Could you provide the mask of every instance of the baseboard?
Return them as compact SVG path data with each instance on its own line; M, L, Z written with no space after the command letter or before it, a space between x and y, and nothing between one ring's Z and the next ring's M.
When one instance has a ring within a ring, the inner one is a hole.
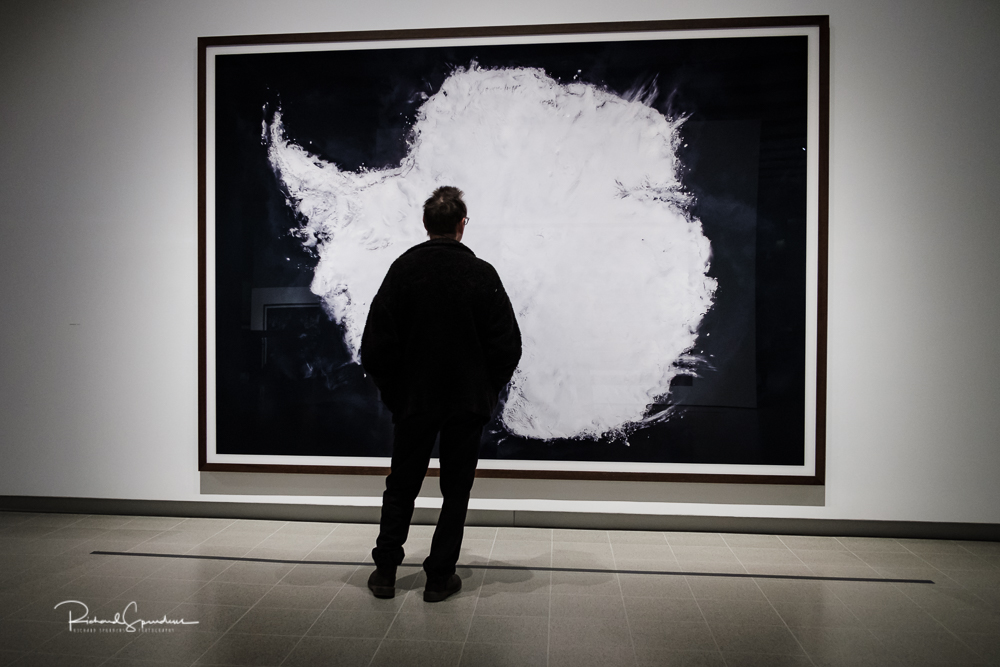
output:
M981 523L736 517L683 515L663 515L472 509L468 513L467 525L487 526L703 532L942 539L1000 541L1000 524ZM322 521L342 523L375 523L379 521L380 507L266 503L254 503L20 496L0 496L0 511L224 518L299 521ZM437 520L438 509L416 508L413 523L432 524Z

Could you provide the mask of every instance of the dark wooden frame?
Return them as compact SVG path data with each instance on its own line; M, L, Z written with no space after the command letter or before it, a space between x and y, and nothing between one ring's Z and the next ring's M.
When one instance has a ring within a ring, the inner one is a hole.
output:
M819 29L818 190L818 235L816 360L815 473L811 476L674 473L479 469L476 477L711 483L825 485L826 433L826 399L829 166L829 106L830 70L829 17L824 15L799 16L755 17L724 19L696 19L448 28L203 37L198 38L198 232L199 236L198 259L198 330L199 342L198 387L199 471L387 475L388 467L213 463L207 461L207 285L206 263L207 205L206 124L207 98L207 48L221 46L435 39L464 37L541 36L619 32L689 31L752 28L813 27ZM437 475L439 470L432 468L427 474Z

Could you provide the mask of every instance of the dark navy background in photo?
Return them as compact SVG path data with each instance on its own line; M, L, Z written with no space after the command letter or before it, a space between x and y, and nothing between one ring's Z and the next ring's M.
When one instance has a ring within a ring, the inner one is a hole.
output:
M391 453L392 416L381 406L377 391L345 349L342 330L310 299L270 306L254 325L255 295L273 287L307 295L316 260L289 232L299 224L268 162L261 129L280 107L288 139L344 170L396 166L406 153L408 133L420 105L456 67L539 67L561 82L584 81L626 96L655 84L659 92L652 105L669 117L686 116L680 152L684 185L695 199L690 214L700 220L714 250L710 274L718 280L717 300L701 325L692 376L681 376L661 405L650 406L651 414L672 405L670 418L634 429L627 437L541 441L512 437L495 418L480 450L483 458L506 459L802 465L804 448L807 41L805 37L743 38L222 55L216 58L216 252L217 452L224 454L387 456Z

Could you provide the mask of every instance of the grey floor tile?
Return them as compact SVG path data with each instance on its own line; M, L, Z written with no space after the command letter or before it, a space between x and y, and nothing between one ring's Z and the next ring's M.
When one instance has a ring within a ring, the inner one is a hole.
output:
M70 655L111 657L136 639L136 635L123 632L104 632L89 629L62 632L57 634L39 646L35 652L41 653L64 654Z
M472 615L477 604L478 594L478 587L474 586L466 587L464 581L462 590L443 601L435 603L427 603L423 601L423 586L406 592L402 604L398 610L402 613L412 613L442 615ZM397 590L397 595L401 594Z
M546 667L548 659L548 646L518 643L475 643L470 641L465 643L459 663L461 667Z
M195 604L225 605L232 606L251 606L259 601L271 590L272 586L259 584L237 583L214 580L206 583L185 600Z
M63 594L54 594L50 593L44 595L8 616L7 619L48 622L60 621L68 623L69 617L79 618L85 612L81 606L73 604L59 605L65 601L76 599L72 597L68 597ZM106 598L87 598L86 602L80 601L87 606L90 616L99 611L106 611L117 604Z
M883 607L875 607L850 605L851 611L861 622L866 628L873 629L931 632L940 632L946 630L941 624L925 611L915 606L903 608L893 608L888 610Z
M222 637L221 633L178 630L172 633L154 634L142 634L133 642L114 655L115 659L129 663L133 662L167 660L187 664L191 664L207 651L212 645Z
M277 530L273 535L304 535L325 537L331 533L335 528L335 524L320 522L294 521L290 521Z
M480 595L487 596L496 593L510 593L514 592L535 593L549 593L552 579L552 573L544 571L495 569L485 570L482 581Z
M968 552L983 556L1000 556L1000 542L978 541L957 541L955 542Z
M184 519L171 517L136 517L127 523L126 527L130 529L160 530L159 531L174 529L185 521Z
M959 570L990 571L997 572L1000 568L992 561L970 553L945 554L927 553L919 553L920 558L936 568L943 570Z
M272 534L287 524L287 522L282 521L238 519L228 526L219 532L238 533L251 533L265 536Z
M719 648L707 623L664 623L652 617L635 617L629 617L632 640L637 652L652 650L715 652Z
M39 538L42 539L68 539L73 540L80 539L84 539L88 540L102 536L109 530L105 528L83 527L72 525L66 527L60 528Z
M930 615L940 622L943 627L954 633L993 634L1000 636L1000 614L991 610L972 608L964 608L934 611L929 609Z
M688 576L687 582L695 598L700 600L721 599L766 601L766 597L754 579L747 578L707 577L698 577Z
M64 599L76 599L85 601L89 598L115 598L141 581L142 577L97 576L88 574L79 577L64 585L57 594L64 596Z
M721 653L713 651L678 651L666 649L639 648L637 645L636 650L637 663L639 667L724 667L726 663Z
M551 573L551 590L553 594L572 595L585 595L622 596L622 591L617 574L610 572L593 573L589 572L563 572L557 571Z
M122 527L134 518L130 516L110 515L89 515L82 517L72 525L78 527L85 527L109 529Z
M193 580L206 582L211 580L233 565L232 561L211 560L179 558L177 559L164 559L163 567L155 573L158 578Z
M874 552L909 552L906 548L895 539L887 538L855 537L838 537L837 540L845 547L856 554Z
M339 537L347 537L366 538L370 540L372 545L379 532L379 524L349 524L346 523L338 525L330 534Z
M663 532L655 531L608 531L609 541L614 544L625 544L629 543L640 544L666 544L666 537Z
M710 629L720 649L724 654L731 653L759 653L789 655L803 655L803 650L795 636L784 626L723 625L713 624Z
M698 546L721 547L727 546L722 534L712 533L669 532L665 533L668 544L682 546Z
M265 584L272 585L282 580L295 566L291 564L279 563L265 563L246 561L242 562L234 562L231 567L220 573L213 581L222 582L258 584Z
M521 541L531 541L552 542L552 529L529 528L501 527L497 529L496 538L499 541L508 541L512 540Z
M542 541L506 541L496 540L490 555L491 562L498 561L502 564L551 566L552 543Z
M167 658L160 660L138 660L134 659L113 657L104 662L100 663L100 667L189 667L192 662L171 660Z
M800 564L752 563L744 565L747 572L753 575L780 575L783 577L812 577L815 573L808 565Z
M557 548L553 550L551 558L551 566L558 568L577 568L585 570L594 570L611 571L616 569L616 562L610 554L605 556L584 552L579 552L567 550L562 550Z
M158 535L163 531L134 528L129 528L127 525L124 527L112 529L101 535L100 539L105 540L112 541L140 543L144 542Z
M462 544L462 547L459 559L459 564L483 564L487 563L494 544L494 539L465 539Z
M711 625L784 625L784 622L772 606L769 601L751 600L723 600L719 599L711 600L706 599L698 602L706 621Z
M969 609L976 609L989 610L989 606L974 592L963 588L948 588L939 586L917 585L901 586L900 590L920 607L931 613Z
M464 535L465 539L480 540L489 540L491 541L495 539L498 531L497 527L488 527L468 526L465 528Z
M466 641L470 642L492 644L527 644L544 647L548 645L548 627L547 623L536 618L528 616L478 616L473 616Z
M742 667L813 667L813 662L805 655L756 654L752 653L735 653L727 652L722 654L728 665L738 665Z
M908 552L859 552L855 554L863 561L870 566L878 568L882 567L924 569L928 569L928 562L915 554Z
M735 563L739 561L731 548L725 545L721 546L704 546L670 545L676 559L679 563L694 562L705 564L710 563L714 566L715 563Z
M99 563L89 569L88 574L94 576L132 577L143 578L150 576L155 576L157 572L163 569L165 565L164 559L156 558L121 556L104 556Z
M377 611L383 612L390 611L396 612L403 603L405 597L400 595L390 599L379 599L374 597L367 587L363 588L351 585L346 585L340 589L329 603L329 609L343 609Z
M864 628L842 627L800 627L790 629L806 652L815 660L831 661L835 660L875 661L891 658L891 652L868 630Z
M615 570L623 574L634 573L648 573L652 574L675 573L682 571L680 564L675 559L641 559L620 557L615 556Z
M725 543L730 547L751 548L774 548L787 550L786 546L777 536L771 535L749 534L723 534L722 537Z
M550 617L585 618L604 618L625 619L625 608L621 596L617 597L586 595L562 595L553 593L550 598Z
M633 559L672 562L676 561L673 550L668 544L662 543L613 543L611 548L616 559Z
M980 660L981 656L952 634L947 632L916 631L918 632L873 629L873 633L885 646L891 655L908 664L926 664L947 662L963 665L972 665Z
M846 550L796 549L791 550L802 563L809 565L826 565L849 566L859 567L867 564L858 555Z
M909 598L894 584L875 582L871 583L865 582L836 582L830 586L839 599L849 605L876 607L891 607L899 609L912 607L916 604Z
M196 661L196 665L230 665L265 666L280 665L289 654L298 642L298 638L278 635L258 635L227 633L214 644Z
M541 592L492 592L486 593L481 591L475 610L475 615L528 616L535 616L548 617L550 609L550 593L546 590Z
M733 560L703 561L695 559L680 561L678 564L678 569L685 572L712 574L750 574L750 570L736 559Z
M788 547L794 550L837 550L846 551L848 548L835 537L797 536L787 535L783 535L778 538Z
M241 606L211 605L184 602L177 605L168 613L171 619L183 619L187 621L197 621L196 631L207 633L212 632L224 632L231 628L249 609L249 607Z
M408 613L401 612L397 614L385 638L391 640L423 640L453 642L464 642L468 633L472 617L463 615Z
M25 655L12 664L15 667L97 667L105 662L106 658L102 656L90 656L66 654L31 653Z
M236 523L235 519L193 517L184 519L182 523L178 525L178 529L187 530L192 530L204 532L218 532Z
M830 601L818 603L808 602L774 601L772 605L785 623L790 627L859 627L863 625L859 619L846 605L839 601Z
M643 622L660 626L675 623L685 624L696 623L705 623L705 618L700 606L694 599L655 598L627 597L624 601L630 624L635 628L637 623Z
M242 634L271 634L295 636L303 636L313 625L321 613L319 609L281 609L256 607L251 609L231 628L231 632Z
M122 593L119 597L126 597L140 601L173 601L179 603L189 598L203 586L204 582L180 579L167 579L155 577L151 577L142 580Z
M61 622L22 621L16 620L0 620L0 645L4 650L21 652L35 650L59 634L68 631L68 624Z
M631 640L628 623L624 619L608 618L563 618L555 617L549 619L549 636L550 646L582 646L588 645L611 646L626 646L631 647Z
M0 667L7 667L7 665L11 665L30 654L23 651L13 651L8 649L0 648Z
M396 614L395 610L385 611L327 609L321 613L308 632L309 636L352 637L358 637L374 639L382 639L394 621Z
M251 533L229 533L224 531L207 538L189 549L187 553L211 555L221 555L240 556L248 550L260 545L264 541L264 537Z
M307 560L307 556L313 551L313 548L304 546L285 548L278 546L267 546L265 542L260 545L245 551L244 558L256 558L277 561L293 561L295 562L286 564L293 565L297 562Z
M734 546L730 549L737 559L745 565L757 566L762 564L786 566L802 566L803 562L791 550L784 548L767 548Z
M549 667L631 667L636 665L635 653L630 645L561 645L549 646Z
M303 638L281 664L284 667L368 667L378 647L381 640L349 637L310 637Z
M397 667L404 665L411 667L450 667L457 666L460 662L463 646L462 642L447 642L400 640L385 640L380 645L371 662L371 667Z
M294 566L280 581L278 585L291 585L314 586L341 588L358 570L358 566L341 566L314 564L302 564Z
M665 597L670 598L693 599L693 594L686 577L680 576L625 574L620 574L619 578L623 594L627 597Z
M859 565L827 563L810 563L809 568L812 575L825 577L840 578L858 578L868 580L877 580L883 578L877 570L859 561Z
M337 589L333 587L322 587L282 585L271 587L256 603L257 607L268 608L309 609L325 609L331 602L343 589ZM370 597L371 593L366 589L364 590Z
M978 655L992 665L1000 665L1000 635L991 633L987 634L973 633L961 633L956 636L961 641Z
M960 543L949 540L923 539L898 539L897 541L908 550L918 554L959 554L968 552Z
M579 543L597 543L606 545L610 544L610 539L607 531L591 530L554 529L552 533L552 541L558 543L558 542Z

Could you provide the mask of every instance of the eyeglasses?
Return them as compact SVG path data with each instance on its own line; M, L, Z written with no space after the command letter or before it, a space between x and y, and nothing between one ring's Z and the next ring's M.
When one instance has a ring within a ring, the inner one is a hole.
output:
M471 219L471 218L467 216L468 217L463 218L463 221L465 225L468 225L470 223Z

